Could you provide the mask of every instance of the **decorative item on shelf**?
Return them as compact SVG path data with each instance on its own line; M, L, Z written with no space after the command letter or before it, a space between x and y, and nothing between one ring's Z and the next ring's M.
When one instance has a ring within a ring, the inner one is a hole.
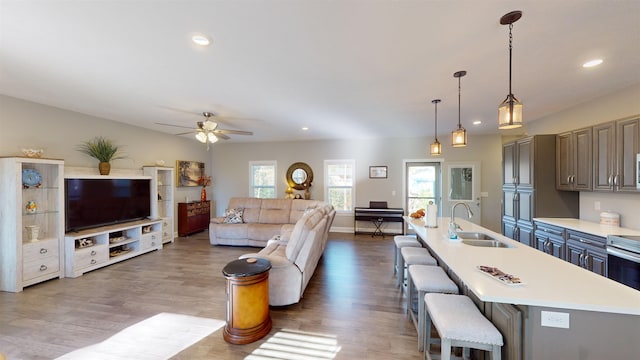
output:
M441 155L442 151L442 146L437 137L437 104L442 101L439 99L435 99L431 101L435 106L435 130L434 137L435 137L434 141L430 146L430 154L433 155Z
M28 240L33 242L38 241L39 234L40 228L38 225L31 225L27 226L24 227L27 231L27 238Z
M145 233L150 233L152 230L152 226L148 225L150 226L145 226L142 228L142 232Z
M504 15L500 18L500 25L509 25L509 93L506 98L499 107L498 112L499 129L512 129L521 127L523 124L523 119L522 115L523 107L522 103L516 98L512 92L512 32L513 24L520 19L522 15L522 11L515 10Z
M27 188L34 187L39 188L41 185L42 181L42 177L40 173L36 170L34 169L28 169L28 168L22 170L22 180L23 188Z
M460 78L466 75L466 71L462 70L454 73L454 77L458 78L458 128L452 132L452 147L463 147L467 145L467 134L465 129L461 125L461 104L460 106L461 91Z
M99 160L99 169L100 175L109 175L111 166L110 162L114 160L126 158L124 154L119 153L120 147L116 145L110 140L104 137L98 136L93 139L80 144L77 149L81 152L94 158Z
M290 187L289 186L285 192L286 194L285 199L292 199L294 198L293 189Z
M211 176L201 175L199 179L198 180L198 185L202 187L201 192L201 201L206 201L207 199L206 187L210 185L211 183Z
M305 189L304 198L304 199L309 200L311 199L310 191L309 189L311 185L310 183L306 182L304 184Z
M81 239L77 239L76 242L77 243L76 248L84 248L93 246L94 244L93 240L88 238L85 238Z
M24 148L20 150L22 151L23 155L29 158L41 158L43 154L43 149Z
M36 213L37 209L37 205L35 201L27 201L25 208L26 213L32 214Z

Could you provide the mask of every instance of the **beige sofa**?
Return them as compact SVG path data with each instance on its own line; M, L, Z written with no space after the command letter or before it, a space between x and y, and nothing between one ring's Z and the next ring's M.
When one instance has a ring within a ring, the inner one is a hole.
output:
M295 226L285 226L281 235L269 241L267 246L259 252L243 255L239 258L259 257L270 260L272 267L269 274L269 303L273 306L279 306L288 305L299 302L313 274L325 248L329 233L336 211L331 205L323 203L305 214L296 222Z
M210 244L215 245L227 245L244 246L265 247L269 239L281 234L288 224L291 229L303 215L306 210L326 203L314 200L284 199L268 199L235 197L230 199L227 209L243 209L242 223L224 223L225 217L216 217L211 219L209 228Z

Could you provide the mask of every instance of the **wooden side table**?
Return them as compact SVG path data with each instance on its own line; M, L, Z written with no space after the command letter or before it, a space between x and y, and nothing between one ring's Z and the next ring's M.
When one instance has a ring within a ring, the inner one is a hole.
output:
M269 292L268 277L271 266L269 260L257 258L235 260L227 264L223 269L223 273L227 280L226 285L226 324L223 334L224 341L234 344L247 344L263 338L271 330L272 324L269 312Z

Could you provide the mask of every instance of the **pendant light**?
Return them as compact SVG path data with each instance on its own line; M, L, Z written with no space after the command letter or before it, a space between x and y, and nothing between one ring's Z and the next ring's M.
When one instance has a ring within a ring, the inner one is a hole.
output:
M435 106L435 139L433 143L431 143L430 148L430 154L433 155L440 155L442 152L442 146L440 142L438 141L437 136L437 104L442 101L439 99L435 99L431 101Z
M454 77L458 78L458 93L459 91L458 98L458 128L452 132L452 147L463 147L467 145L467 137L466 130L461 126L460 103L460 92L461 94L460 78L466 75L466 71L459 71L454 73Z
M523 119L522 116L522 103L512 94L512 33L513 23L520 19L522 15L522 11L512 11L502 16L500 20L500 25L509 25L509 93L506 98L499 107L498 112L499 129L514 129L522 126Z

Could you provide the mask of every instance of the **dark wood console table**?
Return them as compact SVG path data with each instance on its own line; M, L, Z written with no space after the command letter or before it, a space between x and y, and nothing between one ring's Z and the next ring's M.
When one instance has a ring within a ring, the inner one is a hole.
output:
M206 201L200 202L178 203L178 236L186 236L196 232L207 230L210 222L210 201Z
M404 221L403 217L404 213L404 209L400 208L372 208L356 207L354 215L354 234L372 234L372 236L384 236L381 226L386 222L398 222L403 223ZM370 221L375 227L374 233L358 231L357 224L358 221ZM388 234L391 235L401 235L401 233ZM404 228L404 224L402 224L402 228Z

